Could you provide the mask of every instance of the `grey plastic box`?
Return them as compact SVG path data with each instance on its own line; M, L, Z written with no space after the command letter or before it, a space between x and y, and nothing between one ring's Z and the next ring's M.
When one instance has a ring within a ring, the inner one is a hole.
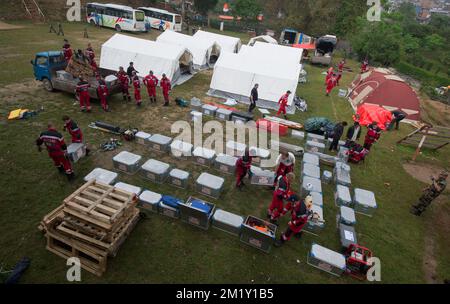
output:
M214 167L219 171L228 174L234 174L235 172L237 159L239 158L225 154L218 154L216 158L214 163Z
M305 139L305 133L303 131L293 130L292 129L291 136L292 137L296 139L298 139L302 141Z
M325 223L323 215L323 208L317 205L313 204L311 208L311 211L318 214L319 218L317 221L311 220L313 219L308 220L308 221L304 228L305 231L310 233L314 235L319 235L321 231L325 228Z
M115 184L114 187L127 192L132 193L138 196L139 196L142 191L142 188L137 186L136 186L121 182L119 182Z
M205 115L212 116L214 117L216 112L218 108L216 106L208 105L210 104L206 104L202 106L202 113Z
M340 147L344 146L346 142L342 140L339 140L338 143L338 149L339 151ZM330 147L333 141L333 138L331 137L329 137L326 143L327 143L327 147Z
M251 184L255 185L264 186L273 186L275 181L275 172L268 170L264 170L260 168L253 166L251 168L251 172L253 173L251 179Z
M144 212L148 211L156 213L160 212L159 211L159 203L161 202L162 196L161 194L157 193L148 190L144 190L141 194L140 193L138 206L140 210Z
M330 184L331 183L333 179L333 175L331 171L325 170L324 170L322 174L322 182L326 184Z
M301 192L301 194L305 196L309 194L311 192L317 192L322 193L322 188L320 179L314 178L308 176L304 176L302 183Z
M120 152L120 153L113 157L113 161L114 167L118 170L119 170L128 174L132 174L136 173L139 169L140 162L142 158L140 155L138 155L125 151Z
M320 179L321 176L320 171L320 167L318 166L313 165L309 163L304 163L303 166L302 176L307 176L315 178Z
M313 200L313 204L323 208L323 194L318 192L313 192L315 191L309 193L311 194L308 195L311 195Z
M255 164L260 165L262 160L266 160L270 158L271 153L269 150L253 146L249 148L250 155L253 157L253 161L251 161Z
M371 191L366 190L358 188L354 188L354 206L355 212L369 216L373 215L377 208L377 202L376 204L375 194Z
M311 153L304 153L302 163L308 163L313 165L318 166L320 165L320 161L319 156L316 155Z
M345 272L346 268L346 259L344 255L314 243L313 243L310 251L307 258L307 263L312 266L331 274L339 277Z
M196 182L196 190L200 193L207 196L214 198L218 198L223 190L223 186L225 181L223 178L207 173L202 173L198 178Z
M153 159L151 159L142 165L141 169L141 173L143 177L156 183L162 183L167 179L170 167L170 165L166 163Z
M346 163L348 162L348 157L349 157L348 153L349 149L343 146L340 146L339 149L337 157L339 160L340 161Z
M306 143L305 150L312 153L316 152L323 153L324 153L325 149L325 144L320 142L308 140Z
M339 222L346 225L353 226L356 224L356 218L354 210L352 208L345 206L341 206L340 208L340 212L338 216L338 222Z
M242 143L240 143L233 141L228 141L226 144L226 154L233 156L239 157L244 155L247 145Z
M334 179L337 184L339 184L347 186L351 186L351 182L350 171L351 169L349 165L342 162L336 162L336 164L334 170Z
M118 176L119 175L115 172L110 171L100 168L96 168L84 177L84 181L88 182L89 181L93 179L94 179L98 182L106 184L111 185L115 183Z
M295 145L277 141L272 139L270 140L271 150L275 150L277 154L278 154L280 150L282 150L293 153L296 156L302 156L304 153L304 148L300 146Z
M190 112L190 116L192 121L202 121L203 115L203 113L198 111L196 111L194 110Z
M335 202L336 206L344 206L351 207L352 205L352 200L350 192L350 189L346 186L338 184L336 186L336 190L334 194L335 198Z
M135 134L135 139L138 144L144 145L148 146L150 143L149 144L149 139L151 136L151 134L141 131L140 131Z
M190 174L189 172L178 169L172 169L169 173L169 183L177 187L185 189L189 186L188 185Z
M197 163L203 166L205 166L209 167L214 163L214 159L217 153L213 150L201 147L196 147L193 152L194 160Z
M232 111L224 108L218 108L216 112L216 118L222 120L226 121L230 121L231 119L231 117Z
M340 223L339 226L339 232L342 249L346 249L352 244L358 244L356 231L355 230L353 226L351 226Z
M320 143L325 144L326 142L325 136L311 133L307 133L307 141L319 142Z
M233 235L239 236L241 232L241 228L244 221L243 217L223 210L219 209L215 211L215 212L212 218L212 225L213 227Z
M201 100L195 97L193 97L190 102L190 105L192 109L197 111L201 112L203 104L202 104Z
M170 206L164 204L162 200L159 204L159 213L166 216L171 218L178 219L180 218L180 213L179 209L174 208Z
M194 197L190 197L185 203L179 205L180 213L180 217L182 221L202 229L206 230L209 228L211 220L215 210L215 205L211 203L205 201ZM210 212L208 213L201 209L192 206L193 201L201 202L210 208Z
M149 138L150 145L150 149L151 149L158 152L165 152L169 151L169 147L171 142L172 142L172 138L159 134L155 134Z
M177 158L186 158L192 156L192 153L193 145L189 143L178 140L174 140L170 145L171 155Z
M78 162L78 160L86 156L86 145L83 143L71 143L67 148L67 152L69 160L74 163Z
M240 239L242 242L267 253L269 252L276 238L276 234L277 226L266 221L249 215L242 225ZM255 228L254 227L253 223L259 226L263 225L268 228L268 232L264 232Z

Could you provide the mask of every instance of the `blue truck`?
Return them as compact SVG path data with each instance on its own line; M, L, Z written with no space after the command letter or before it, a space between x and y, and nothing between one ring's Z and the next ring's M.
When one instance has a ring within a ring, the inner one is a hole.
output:
M45 52L41 52L36 54L34 59L30 61L32 63L35 79L41 81L45 89L50 92L57 90L75 94L74 93L79 79L70 74L65 71L69 63L65 59L61 51L47 51ZM109 96L121 92L119 82L116 78L114 81L107 81L107 85L109 90ZM90 82L91 86L89 90L90 97L98 100L97 89L98 84L94 76L90 79L86 79ZM109 75L113 75L115 72L110 70L100 69L99 72L101 76L105 77Z

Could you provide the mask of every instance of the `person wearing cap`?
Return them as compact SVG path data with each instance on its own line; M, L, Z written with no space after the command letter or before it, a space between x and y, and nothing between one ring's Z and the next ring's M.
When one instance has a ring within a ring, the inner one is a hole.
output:
M286 109L288 102L289 96L291 95L291 91L288 90L279 100L278 102L280 106L279 105L279 109L276 115L277 116L279 116L282 112L283 114L285 119L287 119L286 113Z
M139 72L134 68L134 64L135 63L131 62L130 61L129 66L127 69L127 73L128 77L131 85L132 81L133 73L135 71L137 73Z
M290 205L284 205L284 200L289 198L291 194L291 186L295 180L295 174L291 172L284 176L279 176L276 182L276 186L273 195L271 203L268 209L267 216L270 219L271 223L277 224L278 219L286 214L290 210Z
M364 148L370 151L371 148L374 143L379 140L379 139L381 135L381 130L378 126L378 122L375 121L366 127L368 128L364 143Z
M251 174L250 171L251 166L253 157L252 157L248 148L246 148L246 149L243 156L239 157L237 161L236 162L236 188L237 188L242 191L242 187L245 186L243 180L247 174Z
M276 177L275 181L277 181L280 176L284 176L291 172L294 172L295 161L295 157L293 153L286 151L281 151L281 152L276 161L277 166L275 171L276 173Z
M288 201L292 203L293 207L291 209L291 219L288 223L288 227L284 233L280 237L280 239L275 242L275 247L280 247L294 235L299 238L301 237L303 228L307 223L310 218L318 218L317 215L312 212L313 201L311 196L308 196L302 201L296 194L289 196Z

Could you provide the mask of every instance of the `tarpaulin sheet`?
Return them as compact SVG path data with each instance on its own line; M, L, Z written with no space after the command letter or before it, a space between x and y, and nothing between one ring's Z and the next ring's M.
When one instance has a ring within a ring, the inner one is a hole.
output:
M386 126L392 121L392 113L384 108L377 105L365 104L359 106L357 110L357 114L359 115L359 121L360 125L366 126L370 124L375 121L378 123L378 127L383 130L386 130Z

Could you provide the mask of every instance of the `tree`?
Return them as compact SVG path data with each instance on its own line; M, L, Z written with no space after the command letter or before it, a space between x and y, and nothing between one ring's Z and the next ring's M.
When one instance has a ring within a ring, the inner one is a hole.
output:
M197 12L204 16L208 15L208 12L213 9L217 5L218 1L219 0L195 0L194 2L194 6Z
M261 13L262 9L261 5L260 4L257 0L235 0L232 5L233 15L241 17L248 20L251 19L256 19L257 15Z
M443 48L445 45L445 39L439 35L437 34L433 34L425 38L425 45L428 50L433 51Z

